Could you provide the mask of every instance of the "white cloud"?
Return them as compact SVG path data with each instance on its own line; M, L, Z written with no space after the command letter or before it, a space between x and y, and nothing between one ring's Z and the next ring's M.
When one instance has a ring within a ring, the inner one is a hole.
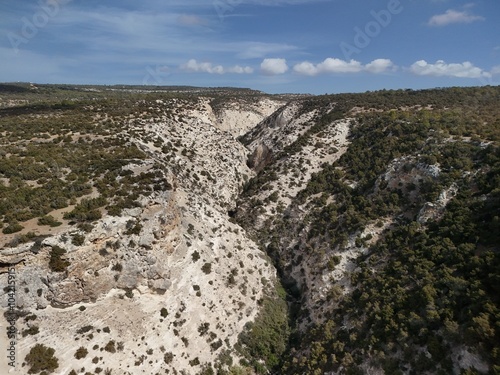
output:
M491 74L487 72L467 61L462 63L454 63L446 64L443 60L439 60L434 64L429 64L424 60L420 60L411 65L409 71L417 75L427 76L443 76L463 78L472 78L491 77Z
M190 72L202 73L217 74L235 73L238 74L249 74L253 73L253 69L250 67L242 67L238 65L228 68L224 68L223 66L219 65L214 66L212 63L206 62L199 62L195 59L191 59L185 64L181 65L181 69Z
M471 14L467 11L460 11L449 9L443 14L436 15L432 16L428 22L428 26L444 26L455 23L471 23L477 21L482 21L486 19L484 17Z
M340 59L334 58L327 58L322 62L316 65L307 61L294 65L294 71L300 74L308 75L312 76L324 73L353 73L361 71L363 69L362 65L358 61L352 60L348 62Z
M247 67L242 67L238 65L235 66L227 69L228 74L229 73L244 74L249 74L253 73L254 69L250 67L246 66Z
M395 66L390 59L377 59L365 65L361 64L359 61L353 60L347 61L336 58L328 58L316 65L307 61L296 64L293 69L297 73L312 76L320 74L333 73L357 73L363 71L367 71L371 73L381 73L395 69Z
M288 66L286 60L281 58L268 58L263 60L260 67L261 67L261 71L265 74L269 75L273 75L284 74L287 70L288 72Z
M396 67L392 61L388 59L377 59L365 65L365 70L371 73L377 74L396 69Z
M200 72L214 74L222 74L224 73L224 69L221 65L213 66L212 63L206 62L199 63L198 61L194 59L190 59L187 63L182 65L181 68L182 69L189 72Z
M334 58L326 58L322 63L318 64L317 68L318 68L319 72L336 73L355 73L361 71L363 68L360 62L355 60L351 60L348 62L340 59Z
M314 64L307 61L294 65L293 69L294 71L300 74L312 76L318 74L318 68Z

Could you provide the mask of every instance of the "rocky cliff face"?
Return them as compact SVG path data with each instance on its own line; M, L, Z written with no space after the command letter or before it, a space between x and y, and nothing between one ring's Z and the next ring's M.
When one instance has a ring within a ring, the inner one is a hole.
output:
M259 310L259 302L276 280L274 268L268 258L237 224L231 222L227 212L234 208L239 189L254 173L247 165L247 151L234 137L254 126L283 102L266 98L253 99L247 107L243 100L230 100L214 112L208 99L202 97L193 100L171 99L154 101L147 110L155 115L147 118L139 114L123 119L121 135L148 156L142 160L122 167L125 175L138 176L145 173L162 173L165 185L141 196L137 207L123 209L119 216L105 215L93 223L93 228L88 234L65 224L48 232L49 238L2 249L0 261L4 265L15 264L17 285L16 304L23 312L36 314L36 321L17 320L17 327L20 333L36 325L40 333L34 336L19 337L18 359L21 363L31 347L37 342L55 348L59 362L58 373L68 373L73 369L98 367L112 369L114 373L157 373L167 371L197 373L207 366L237 363L239 354L233 349L246 324L255 320ZM54 249L63 249L67 252L60 257L69 264L63 272L53 272L49 266ZM77 360L74 355L79 346L89 351L88 357ZM102 351L111 340L118 346L115 352ZM71 242L76 234L85 237L81 243ZM7 273L2 273L1 280L5 286ZM44 227L36 228L37 234L44 234ZM13 236L5 236L2 242L12 240ZM96 121L109 116L101 113Z

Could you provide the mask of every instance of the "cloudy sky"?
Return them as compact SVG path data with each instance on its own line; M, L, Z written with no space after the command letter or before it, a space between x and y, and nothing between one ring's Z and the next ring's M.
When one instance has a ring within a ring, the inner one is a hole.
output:
M500 84L500 2L496 0L459 1L449 0L132 0L0 0L0 82L24 81L47 83L223 86L249 87L272 93L294 92L315 93L361 92L386 88L418 88Z

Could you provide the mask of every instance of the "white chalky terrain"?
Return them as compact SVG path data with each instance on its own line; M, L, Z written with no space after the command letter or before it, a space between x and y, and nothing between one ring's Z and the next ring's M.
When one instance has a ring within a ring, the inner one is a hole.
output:
M160 168L173 188L158 192L142 198L140 207L124 210L120 217L106 216L97 221L81 246L72 245L68 238L77 232L66 225L50 230L51 237L46 238L36 254L31 251L33 242L2 251L1 262L16 262L17 303L23 310L36 315L36 320L17 319L17 328L21 334L31 326L39 326L38 335L20 335L17 356L20 364L35 343L42 343L55 349L59 364L57 373L66 374L73 370L112 369L113 374L152 374L175 370L196 374L205 365L214 364L219 356L229 351L237 364L238 356L232 349L246 323L254 320L259 310L258 301L264 296L265 284L276 279L275 270L264 254L239 226L229 221L228 210L232 209L241 185L254 174L246 165L248 151L235 139L285 103L265 98L255 100L246 107L244 101L231 102L214 112L207 99L202 98L193 102L174 99L167 101L158 100L155 118L138 117L128 119L121 133L150 157L140 163L124 167L136 174ZM53 246L65 247L70 264L66 273L51 272L48 268L49 253ZM81 346L89 351L85 358L75 359L75 353ZM135 223L142 226L139 234L128 232ZM17 370L26 374L29 368L18 365ZM4 273L1 277L2 286L7 284ZM1 373L7 373L8 368L4 362ZM37 228L37 233L48 232L45 228ZM96 121L106 120L108 116L100 116ZM169 150L159 147L158 141Z

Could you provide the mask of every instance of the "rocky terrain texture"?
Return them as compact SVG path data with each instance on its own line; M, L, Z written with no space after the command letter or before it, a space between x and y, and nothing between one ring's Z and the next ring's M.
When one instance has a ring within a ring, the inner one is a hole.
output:
M253 174L246 164L248 151L233 136L253 126L285 103L279 99L226 97L227 107L219 103L216 114L209 103L216 99L199 96L184 99L173 95L167 99L136 100L143 108L126 115L111 114L98 105L84 108L91 125L116 123L120 133L100 135L102 138L126 138L126 148L135 146L137 159L123 160L113 184L120 184L121 178L151 179L131 207L123 208L119 214L112 215L103 207L96 208L101 213L86 231L62 217L77 205L47 213L63 223L56 227L39 226L36 219L23 222L25 229L12 234L3 234L1 238L6 245L0 255L1 265L15 264L17 284L16 303L24 316L37 316L34 320L18 318L19 342L18 351L19 365L36 342L55 349L59 362L57 373L65 374L71 371L109 369L115 373L199 373L204 367L237 365L240 355L233 349L246 323L255 321L264 297L274 297L275 271L269 259L228 215L242 186ZM76 204L103 196L94 187L104 179L101 174L93 183L94 190L76 200ZM51 267L55 249L65 249L61 262L68 262L62 269ZM89 353L79 360L74 357L80 347ZM33 327L40 331L35 335L22 334ZM75 142L84 133L72 132ZM47 117L59 117L55 112Z
M406 90L324 96L271 96L249 90L227 89L91 87L2 85L1 90L0 213L3 225L0 240L0 284L8 286L8 269L15 267L19 374L31 372L141 374L494 374L500 371L500 255L499 251L500 89L494 87L416 91ZM44 348L53 348L57 365L40 354ZM7 309L9 288L4 288L1 303ZM30 359L43 356L45 368Z
M498 137L499 113L494 104L499 94L498 88L367 93L359 96L343 95L300 100L281 109L240 139L253 152L251 162L260 172L244 189L239 199L238 221L272 258L289 296L292 331L287 352L277 374L379 374L498 373L499 303L498 297L499 255Z

